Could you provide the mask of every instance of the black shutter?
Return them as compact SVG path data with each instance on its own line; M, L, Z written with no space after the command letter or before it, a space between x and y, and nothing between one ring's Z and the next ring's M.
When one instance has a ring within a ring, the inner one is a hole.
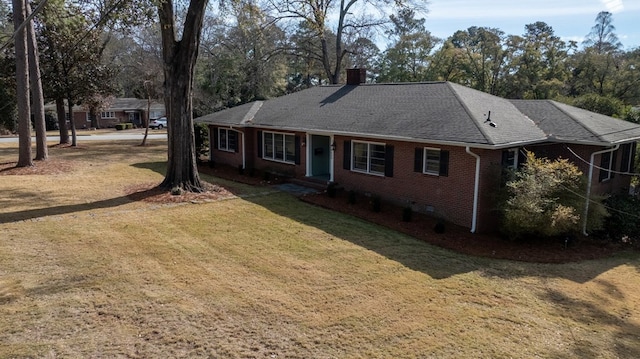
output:
M233 144L234 148L232 149L236 152L239 152L239 133L236 131L229 131L229 137L233 137Z
M414 172L418 172L422 173L424 169L424 148L415 148L414 167Z
M390 145L386 145L385 148L385 176L388 177L393 177L394 163L394 147Z
M448 177L449 161L449 151L440 151L440 166L439 175L444 177Z
M213 131L212 142L212 147L217 150L219 148L217 147L219 136L219 130L216 126Z
M638 143L634 142L631 148L631 152L630 165L629 172L635 172L635 157L637 148L637 144Z
M631 153L630 152L631 148L631 144L625 144L621 147L622 155L620 168L620 172L628 172L629 170L629 162Z
M510 165L509 160L509 150L503 150L502 153L502 158L501 163L502 167L508 167L513 164L511 163Z
M345 139L343 149L344 147L343 154L343 169L347 170L351 170L351 142L350 140L346 140Z
M299 165L300 163L301 147L301 143L300 136L295 136L295 154L294 161L296 165Z
M609 171L608 171L611 152L607 152L601 154L600 168L599 175L599 182L601 182L608 177L608 175Z
M261 158L263 157L263 132L261 131L257 131L257 145L258 157Z

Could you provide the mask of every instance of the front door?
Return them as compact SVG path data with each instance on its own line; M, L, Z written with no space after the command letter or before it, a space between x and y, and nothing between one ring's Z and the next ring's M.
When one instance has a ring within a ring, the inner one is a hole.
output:
M141 117L140 112L129 112L129 121L138 127L139 127L142 125L141 121Z
M328 136L312 135L310 139L309 157L311 161L311 176L328 180L330 177L330 159L331 151L330 142L331 138Z

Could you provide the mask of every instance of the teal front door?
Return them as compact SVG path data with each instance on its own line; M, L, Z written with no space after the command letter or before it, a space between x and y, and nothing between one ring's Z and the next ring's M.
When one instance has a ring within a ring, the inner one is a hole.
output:
M329 178L330 174L330 136L312 135L311 137L310 152L312 178L313 177Z

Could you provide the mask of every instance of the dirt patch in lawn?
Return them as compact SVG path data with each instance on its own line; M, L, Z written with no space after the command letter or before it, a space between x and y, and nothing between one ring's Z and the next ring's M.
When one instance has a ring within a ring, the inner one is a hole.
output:
M155 203L194 203L209 202L234 197L234 194L223 187L213 184L207 182L203 182L203 191L198 193L194 192L184 192L180 194L175 194L166 189L158 187L157 183L138 184L134 186L130 186L125 189L128 198L135 201L139 201Z
M73 161L61 159L49 159L44 161L33 161L33 166L17 167L16 168L17 162L10 162L0 163L0 176L5 175L52 175L70 172L79 165Z

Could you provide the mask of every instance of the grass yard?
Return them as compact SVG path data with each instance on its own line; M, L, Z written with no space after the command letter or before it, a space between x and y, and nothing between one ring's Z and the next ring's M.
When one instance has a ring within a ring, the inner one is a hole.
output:
M636 252L621 253L612 258L558 265L503 261L461 255L363 221L306 204L288 194L268 188L242 185L204 176L205 180L229 189L234 194L213 202L173 204L133 201L125 195L132 186L162 181L167 142L154 140L144 149L131 142L83 144L81 148L50 148L51 159L66 169L52 175L3 175L0 171L0 358L640 358L640 255ZM17 160L17 144L0 144L0 164Z

